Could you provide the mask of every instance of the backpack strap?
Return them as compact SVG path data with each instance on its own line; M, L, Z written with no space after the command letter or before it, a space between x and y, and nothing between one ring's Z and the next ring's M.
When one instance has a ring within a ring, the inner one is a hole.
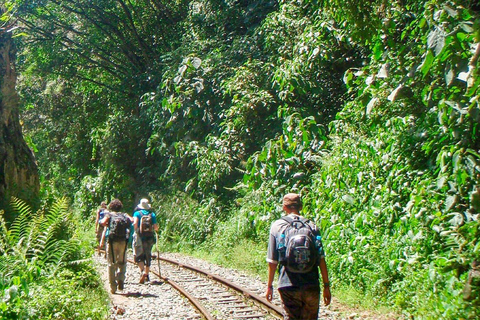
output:
M284 216L280 218L282 219L280 220L283 220L290 224L294 221L294 218L293 218L289 216Z
M140 223L143 216L144 216L151 213L150 211L143 209L137 209L139 210L135 210L134 215L137 211L138 212L140 213L139 222Z
M294 223L299 222L303 224L305 226L307 226L313 231L309 223L311 221L302 216L293 217L289 216L285 216L280 218L285 221L290 224L289 225L293 226Z

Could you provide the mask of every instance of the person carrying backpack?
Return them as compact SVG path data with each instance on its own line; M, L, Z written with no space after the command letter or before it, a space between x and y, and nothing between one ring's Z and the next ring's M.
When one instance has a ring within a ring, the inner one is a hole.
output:
M276 270L279 264L278 291L283 304L285 320L318 320L318 315L320 298L319 267L323 282L323 299L326 306L330 304L331 300L330 285L323 247L318 229L314 223L300 215L302 205L300 195L293 193L287 193L283 199L283 209L286 215L271 224L267 255L268 269L268 278L266 294L266 300L271 301L273 297L273 282Z
M152 256L151 253L152 248L155 243L155 233L159 228L156 219L156 215L151 209L148 199L141 199L140 202L135 209L133 216L134 222L134 229L135 233L133 246L134 244L134 248L139 240L141 243L141 250L138 250L138 254L135 255L134 259L139 267L141 273L141 277L139 283L143 284L146 281L150 281L149 274Z
M100 222L103 226L107 227L106 236L106 253L108 265L108 274L111 293L114 294L117 290L124 290L124 285L127 261L126 255L127 251L127 244L130 237L130 230L133 219L125 213L121 212L123 205L121 201L117 199L113 199L108 206L109 211L105 213L105 217Z
M100 222L104 217L107 210L107 205L105 201L102 201L99 208L96 213L95 228L97 244L97 249L99 256L101 251L99 250L104 249L102 243L101 244L102 237L104 230L104 226L101 225Z

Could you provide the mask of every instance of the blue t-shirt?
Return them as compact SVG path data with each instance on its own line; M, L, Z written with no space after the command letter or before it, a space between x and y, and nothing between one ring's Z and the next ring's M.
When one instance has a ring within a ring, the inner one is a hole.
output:
M103 209L99 209L99 221L103 219L105 215L105 209L101 208Z
M156 217L155 213L147 210L141 209L142 210L135 211L133 215L134 218L137 218L137 231L140 227L140 225L142 216L149 214L151 214L152 218L152 226L156 224L157 224Z

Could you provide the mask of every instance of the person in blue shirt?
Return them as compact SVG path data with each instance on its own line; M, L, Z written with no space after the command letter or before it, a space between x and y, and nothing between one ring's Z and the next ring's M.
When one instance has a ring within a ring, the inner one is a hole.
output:
M102 201L99 208L96 213L95 228L97 244L97 249L99 256L100 254L100 250L105 249L101 242L105 227L100 224L100 222L104 217L107 210L107 205L105 201Z
M155 213L151 209L148 199L140 199L140 202L135 209L133 216L134 222L133 221L134 229L134 246L138 245L138 242L141 242L141 249L138 254L135 255L134 259L140 269L141 275L139 283L143 284L145 281L149 281L149 274L152 256L151 254L152 248L155 243L155 232L157 232L159 228L157 222Z

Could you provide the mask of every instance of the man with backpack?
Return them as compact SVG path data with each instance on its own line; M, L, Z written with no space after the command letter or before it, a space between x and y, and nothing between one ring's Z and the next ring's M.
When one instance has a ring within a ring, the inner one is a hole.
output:
M106 236L107 240L106 251L108 266L108 274L110 287L113 294L118 290L124 290L124 285L127 261L126 257L127 249L127 244L130 237L130 229L133 219L125 213L121 212L123 205L121 201L117 199L113 199L108 206L109 211L105 213L105 217L100 222L102 225L107 227Z
M135 233L134 238L134 246L138 246L138 242L141 242L141 250L138 250L139 254L133 258L139 267L141 273L141 277L139 283L143 284L146 281L150 281L149 276L150 267L152 258L151 253L152 248L155 243L155 233L159 228L156 219L156 215L151 209L148 199L141 199L139 204L137 206L133 215L134 222L134 229Z
M279 269L278 290L284 307L284 320L314 320L318 319L319 304L320 300L319 269L323 280L323 297L325 305L329 305L331 300L330 286L323 248L318 229L314 223L298 214L302 208L300 195L290 192L283 197L283 209L286 215L272 223L270 233L267 256L268 268L268 284L266 292L266 299L271 302L273 295L273 282L277 266L280 265Z

